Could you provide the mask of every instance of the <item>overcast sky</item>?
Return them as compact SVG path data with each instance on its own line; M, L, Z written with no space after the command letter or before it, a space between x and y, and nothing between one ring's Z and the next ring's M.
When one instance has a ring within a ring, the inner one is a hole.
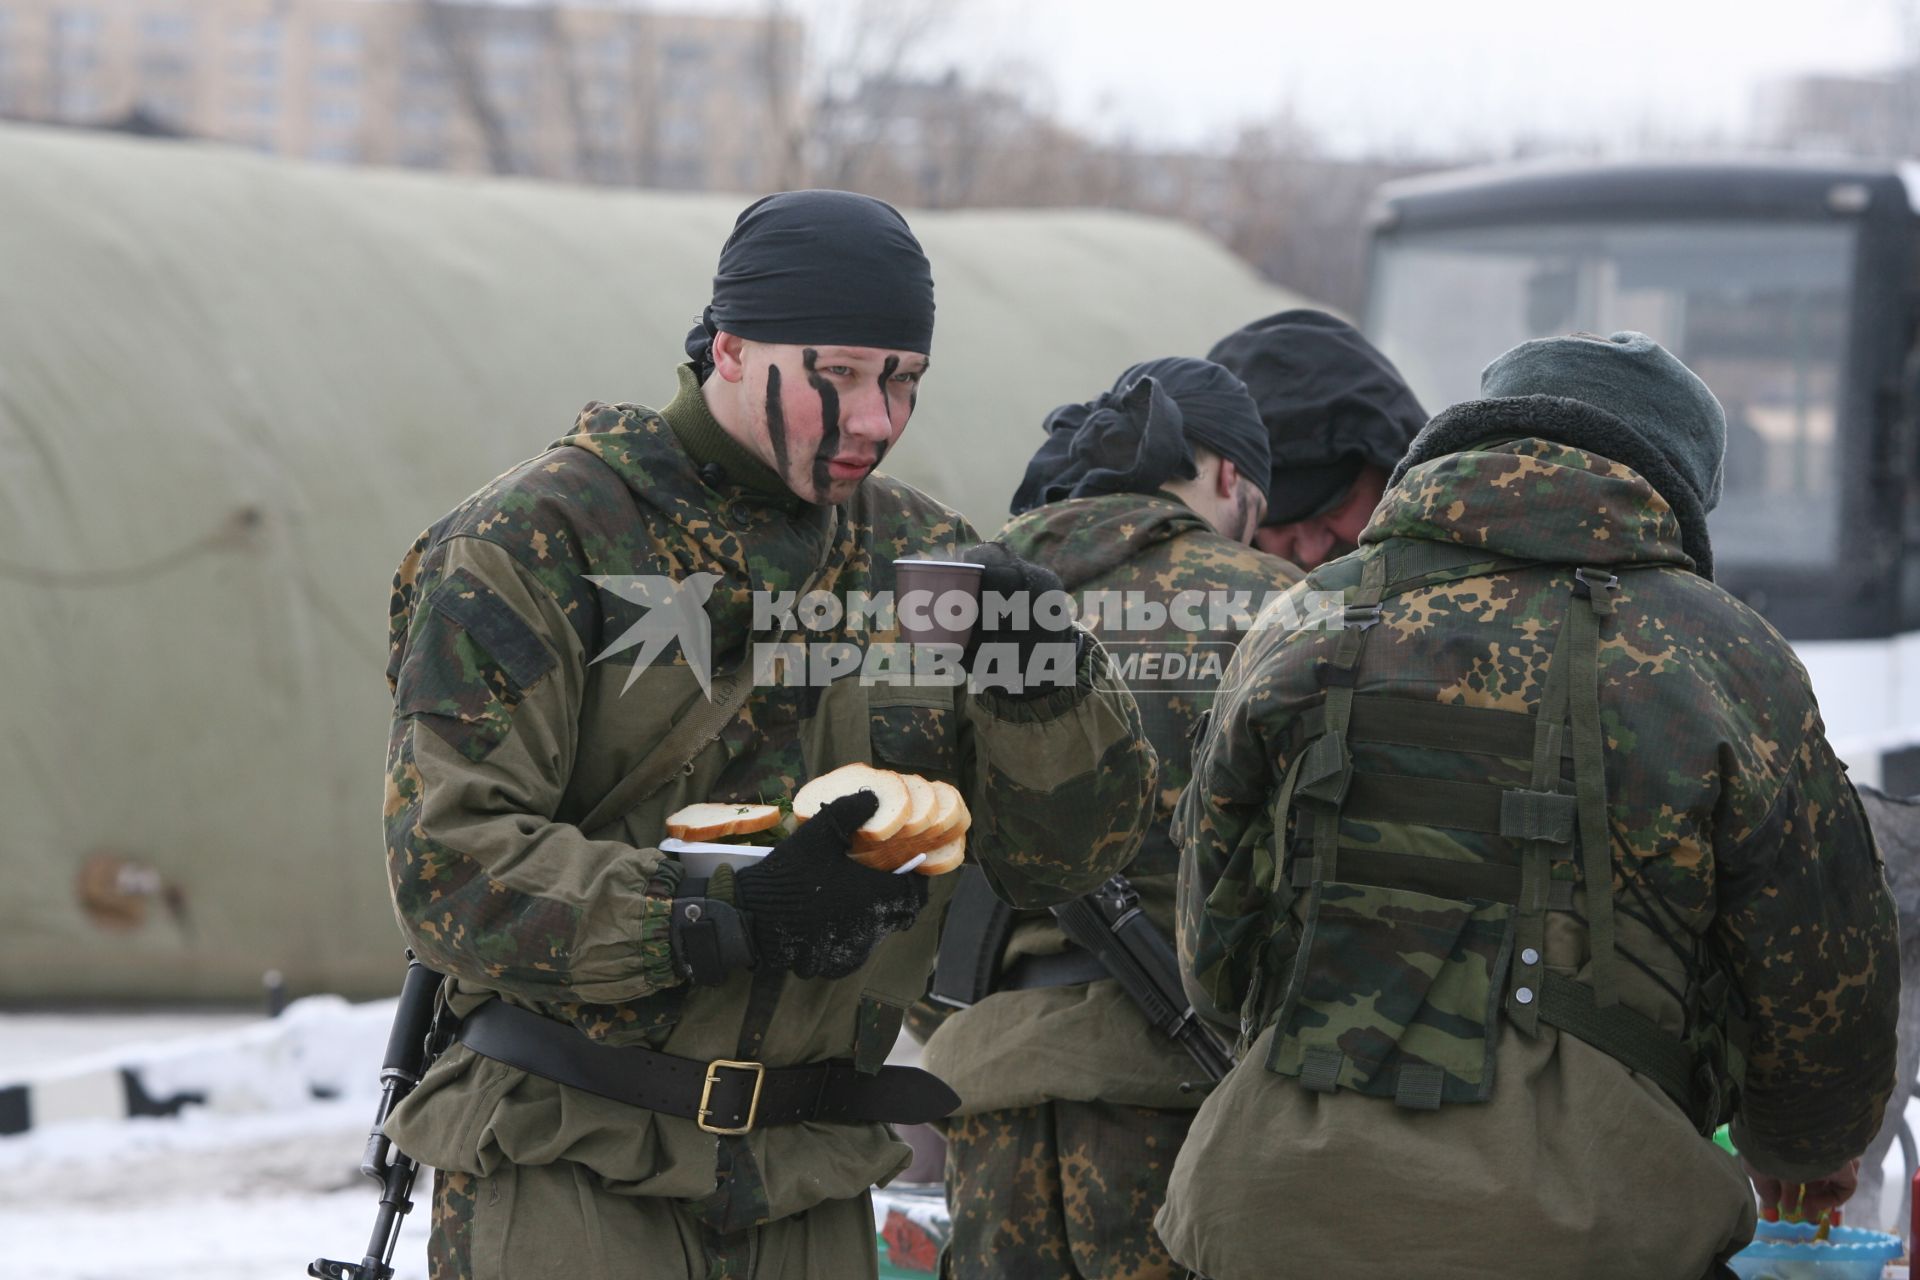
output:
M1328 143L1341 151L1502 146L1520 133L1623 143L1648 133L1739 136L1757 83L1798 71L1866 71L1884 68L1900 57L1918 0L1613 0L1568 4L1539 0L942 0L952 14L926 58L978 70L1027 64L1053 107L1070 122L1105 135L1127 134L1144 143L1205 143L1226 138L1235 122L1291 105ZM857 0L784 0L826 33L857 8ZM759 7L703 0L720 8Z

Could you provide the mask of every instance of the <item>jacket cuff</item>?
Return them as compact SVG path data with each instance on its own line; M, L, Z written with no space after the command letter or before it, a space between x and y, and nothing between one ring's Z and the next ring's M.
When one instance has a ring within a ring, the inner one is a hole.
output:
M1786 1160L1768 1151L1764 1143L1755 1138L1739 1118L1735 1118L1729 1125L1729 1137L1744 1160L1761 1173L1785 1183L1806 1183L1826 1177L1854 1158L1851 1154L1810 1163L1798 1163Z
M683 980L674 956L672 941L672 913L674 897L682 877L682 867L677 863L664 861L649 877L641 902L642 910L637 932L638 956L641 975L650 990L672 986Z
M994 718L1011 723L1042 723L1059 718L1080 704L1096 686L1097 664L1104 665L1104 652L1088 631L1076 624L1073 628L1077 647L1074 684L1048 690L1040 694L1018 697L998 689L968 687L969 696Z

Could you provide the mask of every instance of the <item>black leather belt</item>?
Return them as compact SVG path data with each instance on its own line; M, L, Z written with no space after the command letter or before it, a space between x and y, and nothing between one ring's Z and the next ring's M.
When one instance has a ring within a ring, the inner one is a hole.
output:
M1003 970L994 986L995 990L1017 990L1082 984L1111 977L1110 973L1097 957L1082 948L1070 946L1066 951L1057 954L1021 957Z
M862 1074L846 1059L775 1068L751 1061L689 1059L640 1047L600 1045L572 1027L493 999L463 1019L456 1038L476 1053L564 1085L649 1110L696 1120L699 1129L716 1134L743 1134L757 1128L805 1121L923 1123L949 1115L960 1104L959 1096L934 1074L916 1068L883 1066L873 1074Z

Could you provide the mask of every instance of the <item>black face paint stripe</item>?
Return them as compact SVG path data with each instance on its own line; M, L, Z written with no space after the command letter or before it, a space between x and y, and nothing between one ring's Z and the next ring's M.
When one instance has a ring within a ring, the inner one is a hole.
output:
M840 440L840 415L837 391L828 380L817 372L818 352L812 348L804 348L803 361L809 384L820 398L822 410L822 436L812 468L817 498L824 498L831 486L832 478L828 463L837 453Z
M898 370L900 361L897 356L888 356L885 361L878 382L884 408L891 430L896 426L892 418L890 393L891 387L891 380ZM876 469L886 456L893 442L891 438L880 442L874 465Z
M894 425L891 415L890 385L892 378L897 371L900 363L898 356L890 356L885 359L878 383L884 409L891 429Z
M789 483L789 449L788 430L781 402L782 380L779 365L768 365L766 415L770 443L775 455L776 466L782 482Z

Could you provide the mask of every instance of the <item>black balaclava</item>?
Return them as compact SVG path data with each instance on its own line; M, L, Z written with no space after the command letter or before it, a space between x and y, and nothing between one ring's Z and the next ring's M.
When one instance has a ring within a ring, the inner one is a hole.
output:
M1108 493L1154 493L1170 479L1191 479L1196 473L1193 447L1202 445L1235 464L1248 481L1265 494L1270 470L1268 436L1253 400L1240 380L1216 363L1187 357L1172 357L1136 364L1124 372L1109 391L1086 403L1060 406L1045 419L1046 439L1031 460L1010 507L1014 516L1047 503Z
M1351 325L1320 311L1298 308L1253 322L1218 342L1207 355L1244 380L1270 432L1273 470L1266 524L1286 524L1316 515L1344 497L1365 464L1391 472L1428 417L1392 363Z
M779 193L757 201L741 213L720 254L710 303L688 336L685 349L703 380L712 367L711 344L719 330L763 343L856 346L929 354L934 326L933 284L929 262L901 213L880 200L846 191L811 190Z

